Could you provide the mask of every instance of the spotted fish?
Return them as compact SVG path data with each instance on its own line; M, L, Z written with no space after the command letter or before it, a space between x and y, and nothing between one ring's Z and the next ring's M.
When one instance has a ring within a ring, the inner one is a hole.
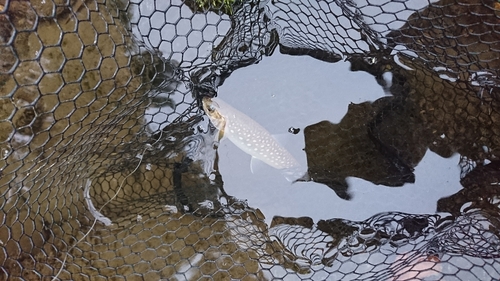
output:
M282 146L278 142L268 131L255 121L246 115L219 99L205 97L203 100L203 107L211 122L219 131L219 140L224 136L230 140L239 148L245 152L274 168L281 170L289 174L299 168L300 166L296 159Z

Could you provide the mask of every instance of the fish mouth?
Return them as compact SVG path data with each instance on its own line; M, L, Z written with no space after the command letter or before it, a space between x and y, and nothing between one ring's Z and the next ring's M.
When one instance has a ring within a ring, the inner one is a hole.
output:
M217 115L218 118L221 118L220 113L217 112L217 108L220 108L219 104L216 102L211 99L213 98L207 97L206 96L202 98L202 102L203 108L206 114L210 116L213 115Z
M205 96L205 97L202 98L202 106L205 113L209 115L214 112L215 109L213 108L212 104L213 102L210 97Z
M207 93L200 93L196 95L196 100L198 104L198 107L206 112L207 112L205 106L207 104L209 104L213 102L211 99L215 97Z
M221 130L220 134L219 139L222 138L223 133L224 135L225 120L224 116L216 109L220 108L218 104L209 97L203 97L202 100L202 106L205 113L208 117L213 125L218 129Z

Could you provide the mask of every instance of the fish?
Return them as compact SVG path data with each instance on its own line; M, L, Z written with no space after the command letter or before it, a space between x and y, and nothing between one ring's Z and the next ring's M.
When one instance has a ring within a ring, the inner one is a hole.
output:
M204 97L202 100L203 108L211 122L219 131L219 140L225 137L246 153L274 168L283 171L288 180L292 180L286 176L294 177L301 167L298 161L263 127L251 118L223 101L219 98L212 98Z

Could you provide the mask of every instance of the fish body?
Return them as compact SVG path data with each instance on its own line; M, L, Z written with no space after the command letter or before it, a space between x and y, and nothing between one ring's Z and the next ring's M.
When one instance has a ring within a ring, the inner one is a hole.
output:
M205 97L203 100L203 107L211 122L220 132L220 137L225 136L235 144L240 149L270 166L280 170L290 170L298 168L300 166L296 159L282 146L278 142L268 131L255 121L246 115L219 99Z

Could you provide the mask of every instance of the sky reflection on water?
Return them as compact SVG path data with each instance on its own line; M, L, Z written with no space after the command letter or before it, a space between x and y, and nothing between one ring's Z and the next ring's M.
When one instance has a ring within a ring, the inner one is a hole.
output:
M268 167L254 174L250 170L250 156L241 151L229 141L223 140L219 147L219 165L226 192L240 199L247 199L250 206L261 209L269 223L274 215L287 216L309 216L315 220L337 217L354 220L362 220L374 214L385 211L399 211L413 213L434 213L436 209L436 202L439 198L452 194L461 189L460 182L459 158L457 154L447 160L428 150L423 159L415 169L416 180L415 184L406 184L402 187L386 187L382 185L376 185L361 179L351 177L347 180L353 197L351 201L341 200L327 185L311 182L302 182L291 184L282 177L279 171ZM232 74L219 89L218 96L262 125L273 134L285 134L289 127L301 128L301 132L296 135L289 134L287 147L303 166L307 167L305 154L302 150L304 143L303 129L307 126L325 120L338 124L346 113L349 103L358 103L375 100L384 96L383 90L369 74L362 72L350 72L348 63L329 64L306 57L293 57L276 54L271 57L265 57L259 64L240 69Z

